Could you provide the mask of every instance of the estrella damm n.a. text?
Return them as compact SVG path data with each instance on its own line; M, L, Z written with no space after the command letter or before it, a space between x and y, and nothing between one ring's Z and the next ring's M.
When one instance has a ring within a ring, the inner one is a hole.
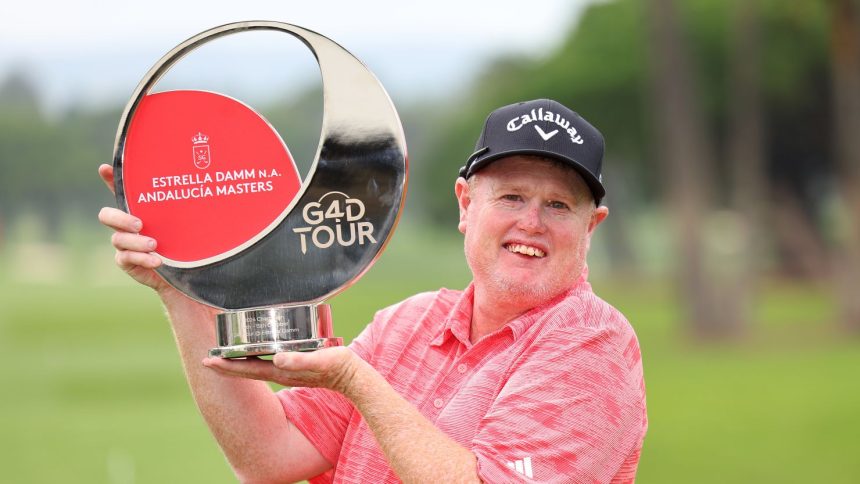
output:
M361 220L365 213L365 206L361 200L353 198L342 192L332 191L325 194L316 202L311 202L305 205L302 210L302 217L309 226L292 229L295 233L299 234L302 254L308 253L308 240L314 246L320 249L327 249L336 243L341 246L347 247L355 244L378 243L373 235L374 229L372 222Z

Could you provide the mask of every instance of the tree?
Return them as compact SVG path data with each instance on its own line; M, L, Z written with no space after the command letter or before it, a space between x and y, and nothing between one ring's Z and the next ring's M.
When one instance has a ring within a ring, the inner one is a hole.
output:
M834 121L834 148L838 173L838 191L845 209L845 228L840 247L836 254L836 274L839 282L843 327L860 334L860 300L857 296L857 288L860 281L860 8L855 0L831 0L831 35L830 39Z
M731 169L730 188L730 205L737 221L735 262L731 265L732 273L724 288L722 303L730 324L734 323L733 331L742 331L747 326L751 309L750 305L757 287L764 251L763 230L769 191L764 174L765 170L763 110L760 88L761 82L761 54L758 0L734 0L730 34L729 125L727 129L729 165Z
M701 337L715 336L725 330L719 309L715 300L715 288L706 271L703 239L704 223L711 210L710 180L714 179L708 173L713 164L711 143L701 109L698 105L699 96L677 9L673 0L648 0L652 72L653 107L662 172L665 185L665 205L674 222L674 241L678 256L678 284L682 302L686 307L686 316L695 334Z

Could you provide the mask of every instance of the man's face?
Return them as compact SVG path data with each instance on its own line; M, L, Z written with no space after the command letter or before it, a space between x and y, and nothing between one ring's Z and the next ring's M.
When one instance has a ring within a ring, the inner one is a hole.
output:
M471 183L458 179L455 189L460 207L459 229L465 236L465 254L473 275L477 291L483 291L492 297L502 297L507 302L533 307L550 299L571 287L583 271L591 234L608 213L606 207L596 208L586 184L574 171L535 157L515 156L495 161L475 175Z

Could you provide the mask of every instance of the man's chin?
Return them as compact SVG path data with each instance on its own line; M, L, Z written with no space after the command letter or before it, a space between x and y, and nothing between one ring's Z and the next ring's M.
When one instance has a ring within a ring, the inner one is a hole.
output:
M537 284L526 282L519 280L514 280L500 277L493 281L494 288L499 295L506 298L507 302L516 304L521 306L534 307L540 305L549 301L561 293L563 289L545 284Z

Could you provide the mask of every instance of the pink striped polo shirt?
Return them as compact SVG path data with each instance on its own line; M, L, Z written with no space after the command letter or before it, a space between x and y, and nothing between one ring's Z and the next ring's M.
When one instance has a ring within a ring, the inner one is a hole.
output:
M370 325L349 346L371 365L402 395L443 432L476 455L479 475L485 482L633 482L647 425L644 386L640 350L635 333L622 314L595 295L583 277L570 291L524 314L473 344L469 340L474 287L461 291L445 290L420 294L378 312ZM325 389L298 388L277 392L287 416L334 467L311 480L315 483L342 482L399 482L362 416L344 396Z

